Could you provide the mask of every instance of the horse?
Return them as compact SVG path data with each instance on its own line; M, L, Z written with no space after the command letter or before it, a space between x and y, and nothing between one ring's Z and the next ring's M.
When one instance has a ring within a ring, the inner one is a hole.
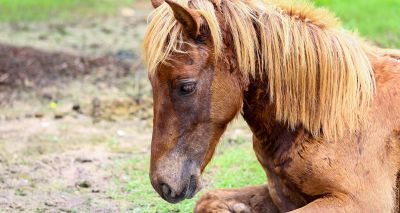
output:
M256 156L267 176L266 184L233 189L215 189L204 193L197 202L193 212L399 212L400 174L400 51L380 48L341 26L340 20L326 9L316 7L307 1L247 0L151 0L155 9L149 17L149 23L143 43L144 57L153 91L154 112L150 167L150 181L155 190L166 202L175 203L192 198L202 187L201 174L211 159L221 136L230 122L241 114L253 133L253 148Z

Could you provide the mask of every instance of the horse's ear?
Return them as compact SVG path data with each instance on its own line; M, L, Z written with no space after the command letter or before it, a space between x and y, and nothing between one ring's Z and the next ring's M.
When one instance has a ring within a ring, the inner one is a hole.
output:
M160 5L164 3L164 0L151 0L152 5L155 9L159 7Z
M199 35L200 34L200 30L201 16L199 12L195 10L190 8L184 7L170 0L165 0L165 2L169 4L169 5L172 9L175 17L179 23L181 23L185 31L194 39L196 39Z

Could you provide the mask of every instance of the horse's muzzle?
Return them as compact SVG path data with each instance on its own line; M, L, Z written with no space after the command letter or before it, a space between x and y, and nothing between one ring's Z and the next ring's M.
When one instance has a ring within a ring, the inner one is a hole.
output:
M168 184L164 183L160 184L161 190L161 197L165 200L170 203L177 203L185 199L192 199L198 190L199 186L197 178L193 175L190 178L188 183L186 187L180 192L179 193L172 189Z
M150 176L153 187L163 199L170 203L177 203L185 199L193 198L196 193L201 189L200 170L197 165L193 160L185 160L180 163L170 162L167 160L163 160L165 161L160 161L160 169L156 169L150 172Z

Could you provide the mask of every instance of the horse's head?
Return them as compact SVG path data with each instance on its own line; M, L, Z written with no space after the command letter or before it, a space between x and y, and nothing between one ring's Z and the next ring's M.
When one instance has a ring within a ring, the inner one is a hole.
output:
M230 62L216 63L216 58L214 54L214 46L211 33L201 13L197 10L169 1L163 4L158 1L153 1L154 6L161 6L166 10L173 11L175 22L177 29L181 29L178 38L180 42L166 59L159 63L149 75L153 90L154 108L153 133L151 148L151 163L150 174L151 182L155 190L168 202L175 203L187 198L192 198L200 188L200 175L212 157L216 146L228 123L234 118L241 108L242 96L238 78L231 71ZM154 36L164 36L162 32L152 32L150 28L147 34L148 38L145 42L145 50L148 57L156 57L151 43L156 40ZM168 34L166 43L172 42L174 34ZM169 47L164 46L163 50ZM146 58L150 60L155 58Z

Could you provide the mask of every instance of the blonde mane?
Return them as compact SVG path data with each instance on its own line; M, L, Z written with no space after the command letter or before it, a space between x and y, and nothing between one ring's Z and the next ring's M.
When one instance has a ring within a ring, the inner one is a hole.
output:
M294 129L301 125L316 137L322 136L326 139L334 139L349 130L354 130L365 112L374 95L375 85L373 69L366 53L366 45L355 35L341 28L335 16L323 9L315 9L311 3L304 1L284 1L270 0L266 1L248 0L222 0L223 4L218 4L205 0L195 0L194 6L204 18L211 32L216 60L224 57L222 50L223 38L216 13L221 12L232 36L234 49L240 71L245 76L264 76L268 80L270 99L276 106L276 118ZM172 52L179 51L180 44L184 43L180 24L176 21L171 10L167 4L163 4L153 12L144 40L145 58L150 73L154 73L159 64L164 62ZM178 0L181 5L188 6L188 0Z

